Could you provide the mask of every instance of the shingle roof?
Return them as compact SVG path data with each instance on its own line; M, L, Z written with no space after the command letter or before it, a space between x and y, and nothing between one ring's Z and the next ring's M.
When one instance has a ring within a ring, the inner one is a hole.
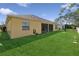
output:
M7 15L10 16L22 18L29 19L34 19L44 22L48 22L54 24L52 23L56 23L51 21L50 21L46 19L44 19L38 16L32 15Z

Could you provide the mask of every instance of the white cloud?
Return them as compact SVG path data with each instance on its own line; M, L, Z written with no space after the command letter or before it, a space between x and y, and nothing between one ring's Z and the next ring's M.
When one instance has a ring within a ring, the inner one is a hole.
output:
M29 5L26 3L17 3L18 5L23 7L27 7Z
M16 15L17 13L11 10L12 9L4 8L0 8L0 14L7 15L12 15L12 14Z

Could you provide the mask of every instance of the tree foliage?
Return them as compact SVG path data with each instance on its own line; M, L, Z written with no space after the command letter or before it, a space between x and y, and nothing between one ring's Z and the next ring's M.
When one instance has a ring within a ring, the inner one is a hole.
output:
M70 24L70 23L73 23L74 25L79 26L79 8L78 7L79 7L79 4L76 4L76 3L72 3L67 6L65 8L61 8L59 15L60 17L58 18L58 21L60 21L62 17L66 21L66 23L69 23ZM76 11L71 10L74 7L76 6L77 9ZM63 13L66 13L64 16ZM66 12L65 11L66 11ZM67 13L66 12L67 12Z

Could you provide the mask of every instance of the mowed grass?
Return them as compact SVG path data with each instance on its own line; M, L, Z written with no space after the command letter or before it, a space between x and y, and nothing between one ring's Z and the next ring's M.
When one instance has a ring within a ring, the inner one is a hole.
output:
M0 36L0 43L4 44L1 46L0 47L0 55L9 55L20 56L24 55L22 56L75 56L76 55L77 56L78 55L79 57L79 35L76 31L72 30L67 30L67 32L62 31L52 32L47 33L39 35L34 35L20 38L12 39L11 40L7 33L2 33L2 36ZM74 40L75 42L75 39L78 43L73 43Z

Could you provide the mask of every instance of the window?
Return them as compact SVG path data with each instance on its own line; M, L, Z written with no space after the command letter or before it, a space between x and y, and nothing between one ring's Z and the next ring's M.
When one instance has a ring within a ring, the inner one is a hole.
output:
M29 30L29 25L28 21L24 21L23 23L22 21L22 30Z

